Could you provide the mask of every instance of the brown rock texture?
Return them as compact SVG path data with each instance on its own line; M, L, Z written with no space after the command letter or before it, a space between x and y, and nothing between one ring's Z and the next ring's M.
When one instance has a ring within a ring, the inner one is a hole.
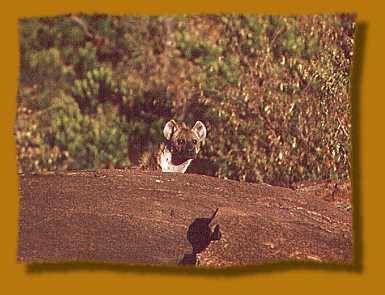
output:
M83 171L29 175L20 175L20 207L18 261L25 263L81 261L116 262L137 265L168 265L187 264L199 266L220 267L253 265L269 262L298 260L352 264L352 227L351 192L350 184L327 182L298 185L292 189L220 179L201 175L166 173L152 171L111 169L96 171Z

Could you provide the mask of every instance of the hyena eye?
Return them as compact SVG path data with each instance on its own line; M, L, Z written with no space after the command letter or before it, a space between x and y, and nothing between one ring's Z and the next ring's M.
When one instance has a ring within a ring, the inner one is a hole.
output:
M197 144L197 140L193 139L192 141L195 146Z
M182 139L178 139L177 142L179 145L180 145L184 143L184 140Z

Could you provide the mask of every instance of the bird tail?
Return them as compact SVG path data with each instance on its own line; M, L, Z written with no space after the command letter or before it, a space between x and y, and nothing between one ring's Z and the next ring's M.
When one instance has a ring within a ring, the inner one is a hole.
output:
M217 213L219 209L220 208L216 208L216 209L211 218L210 217L210 222L214 219L217 214Z

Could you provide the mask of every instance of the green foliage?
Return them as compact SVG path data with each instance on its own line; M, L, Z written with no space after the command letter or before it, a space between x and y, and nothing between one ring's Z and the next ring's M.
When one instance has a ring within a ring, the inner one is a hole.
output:
M112 103L113 102L118 104L127 103L127 95L128 91L126 82L123 80L118 82L112 78L112 69L107 67L102 66L102 67L91 70L87 72L84 79L80 80L75 80L73 89L72 90L72 94L83 111L90 113L95 113L100 104L108 101Z
M303 180L338 178L348 178L350 169L350 120L349 81L354 32L354 16L347 14L291 17L243 15L209 15L142 17L114 17L102 15L80 15L77 20L69 16L21 20L20 25L21 68L16 133L20 171L34 171L64 169L84 169L104 167L128 167L148 152L162 140L162 129L166 121L172 118L186 121L191 125L201 119L208 128L208 138L200 156L209 168L205 173L225 178L284 185Z
M72 97L64 95L53 100L51 106L40 113L35 113L32 119L32 124L18 127L22 130L17 133L18 152L20 169L27 172L33 171L63 169L93 169L107 167L124 167L130 164L127 153L127 138L125 132L128 126L124 118L119 117L110 105L106 105L101 108L92 116L81 114L79 107Z

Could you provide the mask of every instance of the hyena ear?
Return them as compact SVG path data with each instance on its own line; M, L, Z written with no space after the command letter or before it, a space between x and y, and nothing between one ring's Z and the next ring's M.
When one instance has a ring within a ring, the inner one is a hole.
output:
M200 121L197 121L192 129L192 131L196 133L198 136L200 140L204 140L206 137L207 132L206 129L205 125Z
M177 125L177 124L175 120L171 120L167 122L163 130L164 137L168 140L170 140L172 136L176 129Z

